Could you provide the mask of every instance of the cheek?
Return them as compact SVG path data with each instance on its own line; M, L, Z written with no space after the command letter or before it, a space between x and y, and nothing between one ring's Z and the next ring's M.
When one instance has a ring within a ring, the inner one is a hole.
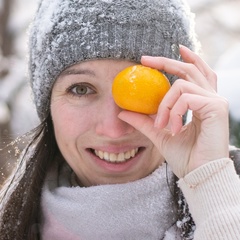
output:
M82 135L90 129L92 124L91 122L90 111L86 111L75 106L73 106L66 104L58 104L56 103L51 106L51 111L54 128L55 133L57 140L61 139L65 141L67 140L67 141L76 139L79 135Z

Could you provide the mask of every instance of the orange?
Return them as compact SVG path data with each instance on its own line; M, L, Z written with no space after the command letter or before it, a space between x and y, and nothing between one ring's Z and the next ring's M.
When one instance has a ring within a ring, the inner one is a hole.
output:
M124 109L136 112L147 114L156 114L160 103L167 92L170 88L170 84L166 76L162 73L155 69L141 65L135 65L126 68L117 74L117 75L114 79L112 87L112 93L114 100L118 106Z

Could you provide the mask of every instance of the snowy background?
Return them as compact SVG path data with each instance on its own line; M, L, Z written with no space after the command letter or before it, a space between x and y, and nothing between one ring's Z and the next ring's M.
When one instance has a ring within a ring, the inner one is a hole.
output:
M0 141L10 134L14 136L21 134L37 125L38 121L32 102L32 98L27 81L27 70L27 30L32 17L37 5L37 0L0 0ZM239 126L240 118L240 26L240 0L188 0L193 12L196 14L196 30L202 45L202 58L218 73L219 83L218 90L220 95L224 96L229 100L230 106L230 113L234 127ZM231 139L235 143L235 137Z

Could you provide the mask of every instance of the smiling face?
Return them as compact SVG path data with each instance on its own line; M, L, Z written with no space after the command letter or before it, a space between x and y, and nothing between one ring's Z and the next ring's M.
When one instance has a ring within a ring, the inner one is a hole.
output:
M133 62L112 60L95 60L80 63L69 68L62 72L56 81L53 87L51 99L51 111L56 139L60 150L63 156L76 174L81 185L88 186L103 184L123 183L136 180L144 177L148 175L158 167L164 161L159 152L149 139L130 125L117 117L121 110L115 103L112 97L112 83L115 76L123 69L134 64Z

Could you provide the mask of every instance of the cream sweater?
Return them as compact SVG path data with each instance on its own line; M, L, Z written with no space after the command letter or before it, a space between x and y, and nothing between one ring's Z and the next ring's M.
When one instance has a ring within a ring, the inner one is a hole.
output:
M240 181L239 177L236 173L232 160L227 158L213 161L199 168L185 176L184 178L180 179L178 183L189 205L189 208L196 225L196 230L194 236L194 240L240 240Z

